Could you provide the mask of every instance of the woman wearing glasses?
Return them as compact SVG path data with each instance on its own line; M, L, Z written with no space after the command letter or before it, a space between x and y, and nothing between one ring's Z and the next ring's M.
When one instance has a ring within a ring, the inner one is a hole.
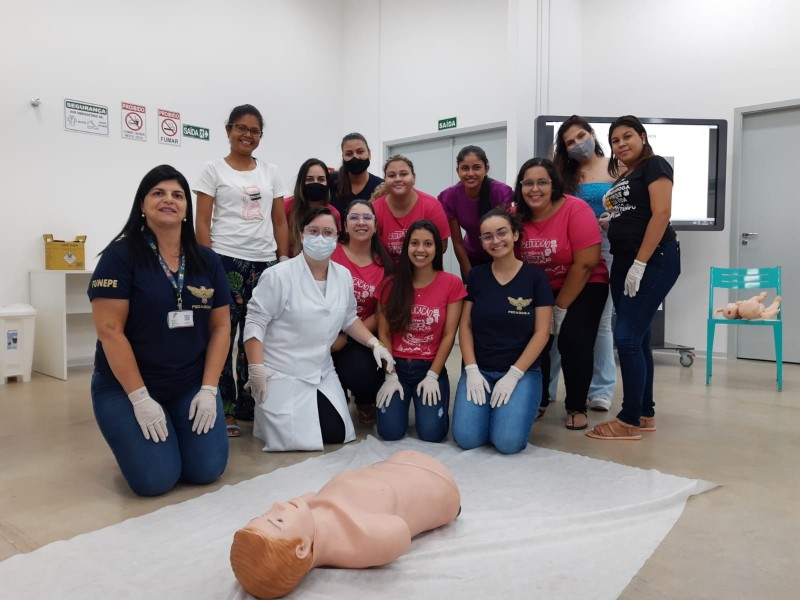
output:
M478 239L492 260L491 264L475 266L467 275L467 294L461 316L459 331L460 348L465 366L455 394L453 421L453 439L461 448L470 449L490 443L502 454L518 453L526 447L541 398L542 383L540 357L549 340L552 317L553 297L549 282L544 272L518 259L514 253L514 246L521 236L521 228L515 217L502 209L492 209L481 218Z
M379 223L378 229L381 242L384 244L395 265L399 263L404 252L403 248L406 232L415 221L426 219L434 223L443 242L443 251L447 250L447 240L450 236L450 228L442 205L436 198L414 188L416 180L413 164L406 156L395 155L388 158L384 166L386 193L375 200L374 207Z
M347 268L353 279L358 317L375 336L378 331L376 309L377 301L376 290L387 274L391 273L392 265L391 260L377 237L375 214L372 205L366 200L355 200L347 207L344 219L344 229L340 237L340 241L331 257L333 261ZM334 364L343 386L352 392L357 409L359 421L363 424L375 424L375 398L383 380L383 372L377 369L371 352L362 345L351 341L344 333L340 333L332 348Z
M302 222L302 252L297 256L263 273L249 303L244 334L244 342L249 364L248 388L258 404L255 413L254 436L265 442L264 451L305 450L322 450L325 443L345 443L353 440L355 436L344 393L331 359L331 347L341 330L358 343L370 347L377 370L385 362L389 371L393 370L394 362L390 354L358 317L352 277L347 269L331 261L338 235L338 225L329 208L319 208L311 211Z
M294 195L285 198L284 202L286 217L289 229L290 255L295 257L302 249L300 224L305 216L313 209L321 207L328 207L339 225L340 221L340 213L336 208L329 204L330 194L328 183L328 168L324 162L314 157L305 161L299 169L294 189Z
M586 402L593 371L593 349L600 319L608 294L608 273L600 251L601 238L596 218L587 204L578 198L563 193L563 185L552 160L533 158L525 162L520 169L515 190L516 211L523 223L523 233L519 251L521 260L545 270L555 298L551 331L561 356L566 390L567 429L575 430L586 429L588 425ZM542 355L543 388L540 415L549 402L550 361L548 356L553 337Z
M439 230L433 222L423 219L411 224L405 236L399 263L393 278L386 280L379 290L378 321L380 339L391 351L397 362L396 373L388 372L376 398L378 434L385 440L398 440L405 436L408 428L410 404L414 403L416 432L423 441L440 442L446 437L449 427L450 386L445 364L454 344L465 290L460 278L443 270L443 245Z
M459 183L442 191L438 198L442 204L448 219L455 254L457 258L463 279L475 265L491 263L492 259L479 241L479 225L481 217L490 210L499 206L510 206L514 191L507 185L488 177L489 167L488 157L482 148L470 145L461 149L457 156L457 166L456 171L460 179ZM462 237L462 228L465 232Z
M288 232L283 199L288 192L277 166L255 158L252 153L258 148L263 132L263 118L256 108L247 104L233 108L225 128L230 144L230 152L226 157L207 162L194 188L197 198L196 230L198 243L211 248L220 256L231 286L230 316L231 320L230 351L220 378L219 387L222 396L229 437L238 437L242 433L235 419L253 420L253 399L244 389L248 374L242 337L247 305L259 277L266 268L288 257ZM235 379L233 371L231 354L237 333L239 337Z

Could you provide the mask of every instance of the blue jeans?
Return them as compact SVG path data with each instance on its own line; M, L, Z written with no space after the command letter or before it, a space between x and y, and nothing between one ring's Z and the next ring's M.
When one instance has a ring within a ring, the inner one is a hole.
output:
M115 378L95 371L91 384L92 403L97 423L111 449L130 488L139 495L152 496L164 494L174 487L178 481L194 484L207 484L217 480L222 474L228 461L228 442L220 392L217 396L217 413L214 427L205 434L192 433L192 421L188 419L190 403L200 387L200 382L191 388L168 395L151 393L151 397L160 403L165 412L168 434L166 441L156 443L145 438L135 417L133 408L125 392Z
M614 338L617 348L623 385L623 404L617 418L630 425L639 426L641 416L650 417L654 416L653 382L654 372L652 353L650 346L650 328L656 312L680 274L680 248L677 240L658 246L648 262L637 294L632 298L623 294L625 278L636 255L616 255L611 272L611 292L617 316Z
M525 372L517 384L508 402L503 406L494 409L489 405L490 393L486 393L486 403L480 406L467 399L466 374L463 370L458 384L454 402L453 425L453 439L462 449L471 449L490 443L500 452L504 454L520 453L527 445L531 428L535 420L541 397L542 385L542 376L540 367ZM492 389L498 380L507 373L481 370L479 370Z
M404 393L403 399L399 399L399 394L395 393L388 405L378 410L376 415L377 431L380 437L388 441L399 440L407 434L409 420L409 408L412 400L415 408L415 428L420 439L429 442L442 442L447 435L449 428L449 407L450 387L446 368L443 368L438 380L441 398L438 404L431 406L423 404L421 398L416 391L417 386L425 377L433 361L397 358L395 368Z

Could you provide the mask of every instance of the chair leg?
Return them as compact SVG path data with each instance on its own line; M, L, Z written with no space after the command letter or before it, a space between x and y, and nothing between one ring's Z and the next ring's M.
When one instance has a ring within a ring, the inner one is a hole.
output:
M707 322L707 339L706 362L706 385L710 385L710 381L712 374L713 347L715 332L715 324L710 318Z
M779 322L773 326L773 330L775 341L776 364L777 372L777 385L778 391L782 391L782 354L783 356L782 347L782 322Z

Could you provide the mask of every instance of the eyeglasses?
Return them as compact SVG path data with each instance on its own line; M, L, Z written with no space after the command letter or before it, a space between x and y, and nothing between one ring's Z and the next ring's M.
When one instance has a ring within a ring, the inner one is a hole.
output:
M263 132L262 130L255 128L249 128L244 125L240 124L233 124L232 126L237 132L241 134L245 134L249 132L252 136L257 138L262 136Z
M367 213L363 214L358 214L352 213L347 216L347 221L355 223L361 221L368 223L375 221L375 216L371 214Z
M521 187L526 188L538 187L540 189L548 187L553 181L549 179L540 179L538 180L526 180L520 181Z
M325 228L321 230L317 227L313 226L307 226L303 231L304 234L308 236L315 237L321 235L326 238L332 238L338 236L338 231L334 228Z
M499 240L503 240L507 238L511 232L509 228L504 227L499 229L494 233L485 233L480 235L479 238L483 244L488 244L492 242L495 237Z

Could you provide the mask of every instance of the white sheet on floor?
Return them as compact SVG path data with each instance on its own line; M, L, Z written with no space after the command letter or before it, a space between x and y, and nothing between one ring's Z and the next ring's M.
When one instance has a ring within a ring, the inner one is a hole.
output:
M462 493L462 514L454 523L416 538L409 552L387 567L364 570L314 569L290 598L314 599L373 598L407 600L411 598L616 599L680 516L688 497L712 489L713 483L682 478L532 446L516 456L503 456L488 447L464 452L449 444L428 444L412 439L386 444L370 437L366 441L91 533L48 545L28 554L13 556L0 564L0 589L4 598L83 600L87 598L251 599L234 580L227 557L233 532L275 502L321 488L333 473L371 464L401 449L417 449L440 459L454 474Z

